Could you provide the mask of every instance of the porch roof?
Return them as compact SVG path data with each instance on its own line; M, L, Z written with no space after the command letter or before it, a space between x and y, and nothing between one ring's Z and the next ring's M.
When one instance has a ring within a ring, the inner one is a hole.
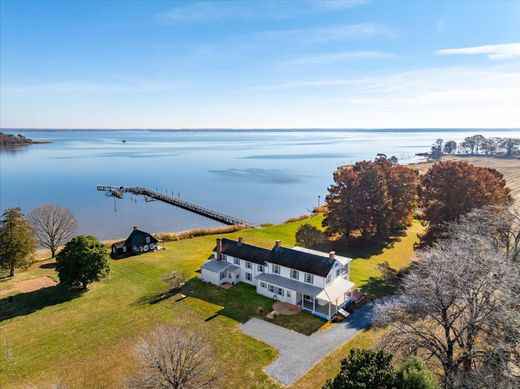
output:
M200 267L205 268L203 269L214 272L221 272L225 270L234 271L239 269L239 267L232 264L226 261L225 261L214 259L211 260L206 262Z
M277 275L273 274L268 274L264 273L259 275L254 278L259 281L263 281L269 283L288 289L308 295L313 297L318 295L322 290L321 288L294 280L290 279Z
M325 301L334 303L337 299L353 288L356 285L350 281L340 277L337 277L334 281L330 286L322 290L316 297L320 299Z

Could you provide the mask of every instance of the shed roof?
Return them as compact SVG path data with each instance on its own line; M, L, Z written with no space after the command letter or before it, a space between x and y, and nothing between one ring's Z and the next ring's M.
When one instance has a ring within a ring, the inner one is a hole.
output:
M239 269L238 267L226 261L216 260L215 258L204 263L201 267L206 270L213 272L219 272L223 271L227 269L231 271Z
M158 241L154 236L146 232L136 229L134 229L125 242L125 245L137 246L141 246L148 243L157 243ZM146 237L150 237L150 242L146 242Z

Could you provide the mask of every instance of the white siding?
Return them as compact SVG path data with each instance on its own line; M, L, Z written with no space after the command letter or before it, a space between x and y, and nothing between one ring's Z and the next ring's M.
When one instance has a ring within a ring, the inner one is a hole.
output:
M326 278L315 275L313 275L313 281L312 285L322 288L324 288L325 283L325 279ZM283 277L288 279L292 279L291 276L291 268L280 266L280 273L279 275ZM305 272L301 271L298 270L299 274L299 278L298 281L306 283L305 282ZM268 263L268 273L277 274L273 272L273 265L272 263Z
M226 279L220 280L220 274L215 272L209 271L206 269L202 268L201 271L201 275L200 277L202 281L208 282L215 285L219 285L225 281L226 281Z

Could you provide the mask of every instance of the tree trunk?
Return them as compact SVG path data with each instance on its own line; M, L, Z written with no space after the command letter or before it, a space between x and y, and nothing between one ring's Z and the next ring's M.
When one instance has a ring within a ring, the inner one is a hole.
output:
M15 267L13 262L10 266L10 271L9 276L12 277L14 276L15 272Z
M56 248L52 248L50 249L51 253L51 258L55 258Z

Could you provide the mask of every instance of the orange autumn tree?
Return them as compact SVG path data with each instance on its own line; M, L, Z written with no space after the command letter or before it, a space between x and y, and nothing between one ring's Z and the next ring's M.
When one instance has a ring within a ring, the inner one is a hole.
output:
M429 244L442 234L444 224L448 222L458 222L461 217L474 209L486 206L503 206L512 202L509 190L501 173L494 169L475 166L462 161L445 161L434 164L421 179L420 191L420 202L423 209L424 220L428 223L428 231L422 238L423 243Z
M329 236L338 235L348 239L355 235L359 235L364 240L371 240L384 241L395 231L404 227L410 223L414 207L416 206L418 177L416 172L408 168L393 163L384 156L380 156L375 161L361 161L352 166L341 166L333 173L334 184L330 186L326 201L328 210L323 223Z

